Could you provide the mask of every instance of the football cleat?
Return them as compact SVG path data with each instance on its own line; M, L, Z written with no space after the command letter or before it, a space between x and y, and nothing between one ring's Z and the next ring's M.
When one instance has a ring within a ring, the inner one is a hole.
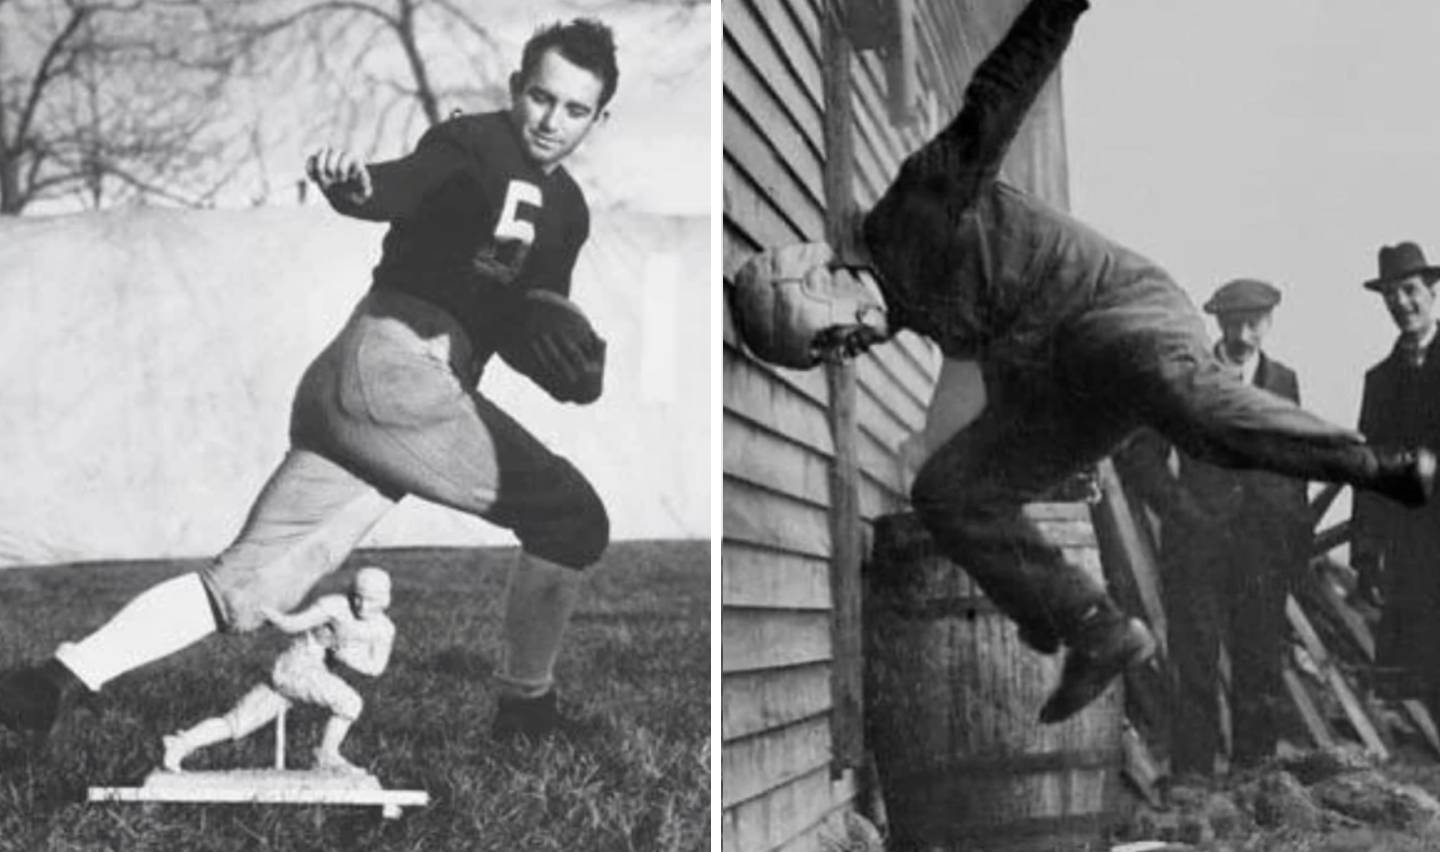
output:
M540 696L531 698L502 694L498 700L497 711L492 724L492 736L498 740L513 740L521 737L536 740L552 737L577 737L592 732L595 727L593 720L574 719L566 716L559 709L556 693L553 689Z
M85 690L83 683L64 665L53 658L38 666L28 666L12 669L0 674L0 724L15 731L48 735L60 717Z
M1123 617L1082 628L1079 639L1071 643L1063 666L1060 683L1043 706L1039 716L1041 723L1052 724L1070 718L1103 694L1110 684L1128 668L1146 662L1156 651L1156 641L1144 624L1137 619Z

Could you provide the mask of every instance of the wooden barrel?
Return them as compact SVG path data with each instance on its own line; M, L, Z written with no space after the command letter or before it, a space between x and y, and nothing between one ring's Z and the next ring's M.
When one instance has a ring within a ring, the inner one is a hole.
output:
M895 850L948 850L971 852L1059 852L1102 849L1102 837L1118 818L1123 708L1118 685L1081 713L1059 725L1040 726L1037 713L1059 677L1061 655L1042 656L1020 643L1015 626L986 599L965 572L936 552L933 542L913 514L899 514L877 520L873 555L865 570L866 700L869 744L875 754ZM1048 503L1029 506L1027 512L1070 559L1099 576L1101 563L1086 503Z

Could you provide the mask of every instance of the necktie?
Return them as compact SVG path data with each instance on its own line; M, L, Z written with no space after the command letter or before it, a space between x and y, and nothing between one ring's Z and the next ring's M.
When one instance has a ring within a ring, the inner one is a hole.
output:
M1427 348L1422 346L1418 338L1406 336L1401 338L1397 347L1402 362L1414 368L1422 367L1427 353Z

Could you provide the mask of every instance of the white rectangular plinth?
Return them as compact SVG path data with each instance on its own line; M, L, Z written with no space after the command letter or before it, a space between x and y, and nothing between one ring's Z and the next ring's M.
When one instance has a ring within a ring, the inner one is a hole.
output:
M423 806L429 803L428 792L413 790L385 790L373 775L266 769L175 773L159 771L152 772L141 787L90 787L88 797L90 802L182 802L376 805L391 810L406 806Z

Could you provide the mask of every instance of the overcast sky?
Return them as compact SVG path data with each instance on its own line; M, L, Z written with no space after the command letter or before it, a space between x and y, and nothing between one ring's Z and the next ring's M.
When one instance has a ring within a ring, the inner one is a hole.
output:
M1165 266L1198 302L1229 277L1252 276L1270 279L1285 291L1269 349L1298 370L1305 400L1324 415L1354 424L1364 370L1387 353L1396 334L1378 298L1359 286L1377 273L1377 248L1406 238L1420 243L1433 263L1440 254L1440 1L1386 0L1382 3L1324 0L1100 0L1082 21L1063 70L1073 212Z

